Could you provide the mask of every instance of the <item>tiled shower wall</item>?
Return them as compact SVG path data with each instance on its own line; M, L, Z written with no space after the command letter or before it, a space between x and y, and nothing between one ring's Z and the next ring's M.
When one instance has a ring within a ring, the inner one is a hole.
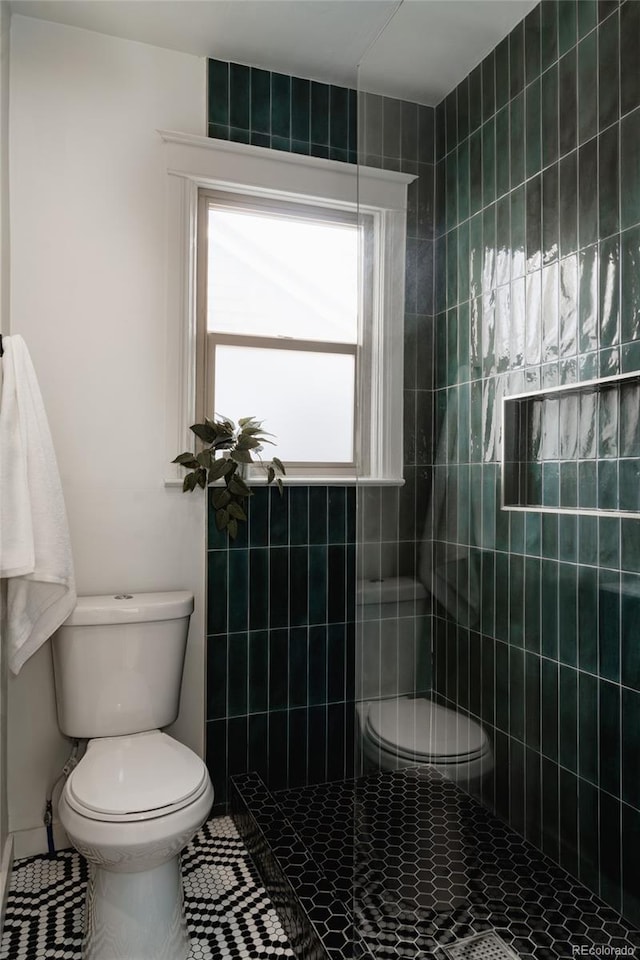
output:
M216 531L210 515L208 550L207 757L219 808L225 805L228 775L256 769L273 789L338 779L353 773L355 672L356 562L356 491L354 487L295 487L288 487L282 500L276 491L259 488L250 503L249 525L231 545ZM410 172L418 177L409 190L407 279L405 337L405 475L408 483L401 489L368 488L362 500L360 535L366 540L358 576L413 575L424 521L431 460L432 336L433 216L433 109L377 96L357 97L353 90L211 59L208 74L210 136L275 149ZM420 681L428 683L428 669Z
M485 797L515 827L635 923L640 916L640 520L593 514L509 513L499 509L500 396L640 369L640 3L592 0L544 0L436 109L436 419L438 435L431 516L435 541L433 565L442 587L434 620L435 686L440 698L475 715L492 734L496 765ZM578 501L593 505L593 478L616 472L621 445L616 421L592 451L593 468L579 476ZM621 470L618 483L630 482Z

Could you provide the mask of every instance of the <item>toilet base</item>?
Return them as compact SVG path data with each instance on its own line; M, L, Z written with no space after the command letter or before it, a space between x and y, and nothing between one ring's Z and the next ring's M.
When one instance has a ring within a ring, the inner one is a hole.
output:
M85 935L83 947L83 960L185 960L189 951L189 938L184 914L180 859L179 855L149 870L133 873L113 872L91 864L85 909Z

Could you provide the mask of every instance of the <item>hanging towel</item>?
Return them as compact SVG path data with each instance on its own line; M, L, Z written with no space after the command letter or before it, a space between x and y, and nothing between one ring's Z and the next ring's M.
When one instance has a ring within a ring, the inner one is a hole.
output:
M60 479L50 431L34 369L26 345L20 336L3 337L2 388L0 407L0 577L7 578L7 650L10 669L16 675L27 659L48 639L70 614L77 602L69 532Z

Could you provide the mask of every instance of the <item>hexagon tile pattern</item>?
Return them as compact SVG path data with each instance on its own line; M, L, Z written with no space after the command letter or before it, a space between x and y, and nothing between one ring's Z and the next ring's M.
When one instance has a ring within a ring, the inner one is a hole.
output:
M191 941L188 960L242 960L252 958L293 957L286 937L247 852L230 818L224 817L207 822L183 853L182 864L186 912ZM0 951L0 960L81 960L84 897L87 872L86 862L74 850L62 850L52 858L41 856L18 860L14 864Z
M282 877L274 902L298 958L309 956L297 949L296 927L291 927L291 915L298 911L316 933L319 955L336 960L358 957L392 960L400 958L444 958L439 948L476 933L492 929L525 960L570 959L580 953L612 958L620 947L640 956L640 933L578 882L464 791L435 771L410 769L374 774L358 780L318 785L270 794L256 773L233 777L234 815L244 837L249 822L271 851L271 864L265 872L265 856L257 862L270 893L269 873ZM281 904L283 885L293 892L297 903L283 912ZM251 853L256 842L247 842Z

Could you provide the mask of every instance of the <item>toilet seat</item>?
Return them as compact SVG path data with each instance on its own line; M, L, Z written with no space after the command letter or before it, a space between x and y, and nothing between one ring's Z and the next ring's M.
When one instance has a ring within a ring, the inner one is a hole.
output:
M169 736L156 730L129 736L96 739L89 742L86 754L68 778L64 793L70 807L83 817L102 822L124 822L141 821L164 817L195 802L208 789L209 781L206 765L194 752Z
M471 719L424 698L409 698L380 701L370 704L366 721L365 736L371 745L385 752L408 761L434 765L461 764L470 763L485 756L490 748L487 736L483 728Z

